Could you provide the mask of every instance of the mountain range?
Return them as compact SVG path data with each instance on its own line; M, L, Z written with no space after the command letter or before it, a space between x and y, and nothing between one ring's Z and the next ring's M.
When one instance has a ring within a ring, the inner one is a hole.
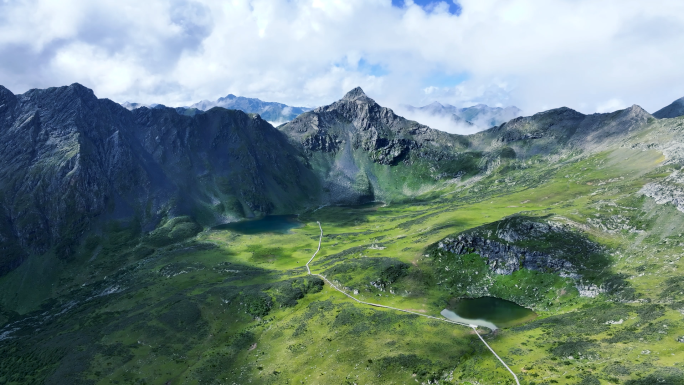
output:
M230 94L215 101L203 100L186 107L175 107L176 111L183 115L192 116L200 112L209 110L214 107L220 107L228 109L239 110L248 113L260 114L261 118L275 125L278 125L291 120L302 113L311 110L310 108L289 106L281 103L273 102L265 102L256 98L247 98ZM158 104L145 105L138 103L125 102L120 105L130 110L142 107L154 108L166 106Z
M135 221L147 231L155 228L163 216L189 215L202 226L211 226L228 220L274 213L284 213L323 204L402 200L452 179L475 175L499 162L500 156L527 157L606 146L624 137L654 118L638 106L607 114L585 115L565 107L519 118L478 133L464 136L446 133L396 115L391 109L380 106L357 87L337 102L304 113L276 129L256 114L216 107L191 115L160 105L129 110L106 99L98 99L92 91L78 84L15 95L5 88L0 89L1 152L0 188L3 252L0 270L5 273L18 266L29 254L44 253L52 248L66 259L86 234L111 221ZM491 109L480 106L459 110L463 116L477 117L480 111L495 112L499 118L520 111L516 109ZM433 104L423 108L432 111L455 111L452 107ZM222 100L236 103L251 99L228 97ZM660 111L674 111L671 105Z
M565 107L513 118L469 135L448 133L400 116L355 88L334 103L303 112L276 128L259 114L205 104L195 109L120 105L79 84L15 93L0 88L0 384L213 383L511 383L515 372L523 383L620 384L682 383L684 289L681 235L684 231L684 147L681 99L651 115L637 105L609 113L584 114ZM440 312L479 297L495 297L527 308L529 317L512 325L467 327L440 321ZM429 109L468 116L519 114L519 110L478 107L469 111L433 104ZM253 229L275 221L286 221L288 229ZM488 347L509 364L511 372L501 366Z

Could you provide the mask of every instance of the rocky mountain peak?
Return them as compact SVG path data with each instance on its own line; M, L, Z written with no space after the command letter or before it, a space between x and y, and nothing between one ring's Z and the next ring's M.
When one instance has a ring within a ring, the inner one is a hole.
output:
M233 94L228 94L227 96L219 98L218 100L220 101L229 100L233 100L239 98Z
M651 117L652 115L638 105L635 104L630 107L624 110L627 113L631 115L645 117Z
M355 101L359 100L367 102L372 101L364 92L361 87L356 87L350 91L344 96L342 100L347 101Z

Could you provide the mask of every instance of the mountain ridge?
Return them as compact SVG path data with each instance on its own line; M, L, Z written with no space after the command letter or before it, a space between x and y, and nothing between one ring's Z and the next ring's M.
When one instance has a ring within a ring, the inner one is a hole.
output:
M315 179L298 153L279 132L257 115L248 115L240 111L217 108L193 117L180 115L173 109L162 107L151 109L145 107L130 111L107 99L97 99L92 91L78 84L69 86L32 91L16 96L2 89L0 142L3 146L0 156L0 197L4 213L0 237L8 240L5 266L15 266L29 253L44 253L54 246L58 255L69 256L84 234L98 221L137 220L143 228L152 229L164 215L192 214L196 220L207 225L220 221L221 216L242 217L283 210L288 212L318 195ZM204 178L212 164L220 164L222 168L213 170L210 178Z

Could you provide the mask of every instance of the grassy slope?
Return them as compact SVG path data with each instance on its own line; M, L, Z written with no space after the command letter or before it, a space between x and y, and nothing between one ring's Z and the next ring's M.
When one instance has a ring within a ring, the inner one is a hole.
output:
M622 149L558 163L506 161L495 171L474 184L454 185L427 193L412 203L360 209L332 207L301 215L307 226L286 235L245 236L223 231L202 232L195 240L163 247L140 245L114 230L106 238L104 252L85 251L79 261L91 261L84 270L60 260L69 276L54 281L56 300L43 304L43 312L28 313L32 318L13 322L14 338L0 341L0 383L145 383L149 384L182 383L411 383L439 379L441 383L511 383L512 379L469 330L412 316L358 306L329 288L301 290L305 264L317 246L319 219L325 232L321 252L311 268L359 291L359 298L436 315L454 292L436 282L443 265L434 257L426 257L428 246L450 235L521 212L534 216L548 215L581 225L589 238L610 248L614 273L624 273L638 300L625 304L606 294L589 300L566 288L568 283L554 281L534 306L540 317L531 323L488 336L489 341L526 384L559 383L654 383L656 377L680 384L682 376L668 367L682 368L684 345L675 341L684 331L679 309L684 308L679 256L683 254L678 235L684 232L683 215L670 206L660 206L635 194L645 183L669 174L660 152ZM384 291L368 285L371 279L387 277L387 264L365 262L373 257L391 258L412 267L400 274L390 275ZM514 281L531 277L499 277L499 295L516 297ZM0 279L0 284L9 285L33 275L29 264ZM11 310L26 311L39 305L21 308L4 299L5 315ZM617 229L625 224L646 232L638 233ZM354 266L355 270L335 271L334 266ZM597 219L611 232L600 230ZM623 319L622 325L605 324Z

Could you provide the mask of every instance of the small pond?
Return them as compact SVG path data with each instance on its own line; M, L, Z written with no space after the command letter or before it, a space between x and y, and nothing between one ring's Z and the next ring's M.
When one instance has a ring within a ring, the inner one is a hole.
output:
M290 230L304 226L304 224L298 221L296 215L270 215L258 219L246 220L224 224L213 227L216 230L230 230L241 234L250 235L266 233L278 233L285 234L289 232Z
M537 315L531 310L518 305L516 303L493 297L482 297L473 299L461 299L450 303L449 307L441 312L443 316L450 320L487 327L493 330L518 324L534 319Z

